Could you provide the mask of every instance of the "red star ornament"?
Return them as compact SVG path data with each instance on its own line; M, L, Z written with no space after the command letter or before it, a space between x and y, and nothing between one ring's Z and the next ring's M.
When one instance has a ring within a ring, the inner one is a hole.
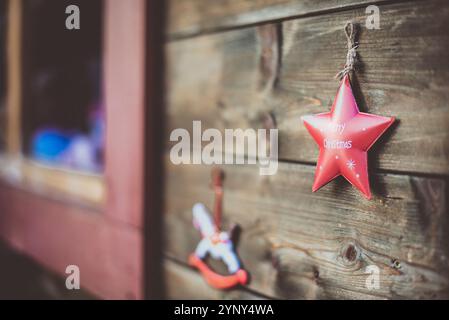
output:
M360 190L367 199L371 199L371 194L368 175L367 152L379 138L395 121L395 117L386 117L359 112L350 84L349 76L345 74L330 112L313 115L303 116L302 119L307 129L317 143L320 149L312 191L315 192L335 178L342 175L354 186Z

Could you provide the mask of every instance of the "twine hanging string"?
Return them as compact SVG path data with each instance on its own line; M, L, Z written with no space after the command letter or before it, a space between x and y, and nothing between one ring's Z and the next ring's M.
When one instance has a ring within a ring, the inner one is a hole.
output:
M344 29L347 39L347 46L348 50L346 59L346 63L343 69L336 74L335 79L342 80L344 76L355 70L355 65L357 62L357 53L356 51L358 47L358 43L355 41L356 37L356 26L353 22L349 22L345 25Z
M221 228L222 218L222 211L223 189L223 182L224 174L222 170L218 168L214 168L212 171L212 187L214 190L215 195L214 208L214 217L217 230L215 231L220 232Z

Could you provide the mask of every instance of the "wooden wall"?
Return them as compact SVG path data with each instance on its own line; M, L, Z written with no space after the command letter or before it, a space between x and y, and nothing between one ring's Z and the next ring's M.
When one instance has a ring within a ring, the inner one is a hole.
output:
M279 131L279 172L273 176L260 176L257 166L225 166L224 223L237 222L242 228L238 251L252 279L248 287L222 294L205 286L202 279L186 265L188 254L193 251L200 237L192 225L191 206L199 200L212 207L213 193L209 187L210 167L199 165L175 166L166 158L165 238L167 294L173 298L255 298L336 299L449 298L449 221L447 213L447 177L449 173L449 35L446 30L449 17L449 7L445 1L294 0L249 1L241 0L209 2L198 0L171 0L166 45L167 71L166 75L168 134L175 128L192 129L192 120L201 120L204 128L262 128L267 114L272 115ZM318 149L300 121L302 115L328 111L339 84L332 78L344 63L347 49L343 27L349 19L362 25L359 36L361 67L352 83L361 111L398 118L396 123L369 152L372 200L366 200L341 177L315 194L311 190ZM365 29L366 8L372 2L380 7L380 30ZM374 264L380 268L380 289L370 290L366 286L366 266Z

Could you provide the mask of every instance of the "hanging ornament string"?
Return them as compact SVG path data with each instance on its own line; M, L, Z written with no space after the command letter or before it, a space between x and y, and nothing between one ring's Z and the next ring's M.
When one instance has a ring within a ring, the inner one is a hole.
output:
M212 186L214 190L215 195L214 208L214 216L216 227L218 233L221 229L222 211L223 186L222 182L223 180L223 172L220 168L215 168L212 172Z
M357 59L356 25L349 21L344 28L347 39L348 52L345 67L336 76L340 81L340 86L331 108L330 112L303 116L302 119L307 129L317 143L320 149L312 191L315 192L335 178L341 175L362 192L367 199L371 199L368 170L367 153L370 148L379 138L395 121L394 117L386 117L360 112L350 84L350 73L354 71Z
M243 269L239 258L236 252L232 237L232 230L228 232L221 229L224 172L219 168L212 169L212 177L211 186L214 191L215 196L213 217L215 221L212 221L209 211L205 205L201 203L197 203L192 207L194 225L201 233L201 239L196 248L194 253L189 256L189 264L197 268L201 273L209 285L218 289L228 289L240 285L245 285L248 281L248 273ZM204 261L209 255L213 259L222 260L227 267L229 275L224 275L216 272Z
M344 29L347 39L347 46L348 50L346 59L346 63L343 69L336 74L335 78L341 81L346 75L355 70L355 65L357 61L357 55L358 43L355 41L356 37L356 26L353 22L349 22L345 25Z

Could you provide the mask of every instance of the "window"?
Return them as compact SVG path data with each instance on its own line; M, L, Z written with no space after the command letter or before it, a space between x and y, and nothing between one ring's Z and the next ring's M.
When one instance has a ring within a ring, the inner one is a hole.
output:
M61 0L9 0L7 4L8 23L7 54L8 73L6 115L7 130L5 151L0 152L0 237L50 270L64 276L67 265L76 264L81 270L81 286L96 296L111 299L142 298L143 260L143 177L144 121L146 56L146 0L104 0L67 1ZM90 132L89 119L80 115L89 113L89 104L98 99L101 103L103 94L107 99L106 110L108 129L105 150L105 174L90 174L88 170L65 170L72 165L50 161L50 165L42 165L46 160L33 161L33 145L36 134L42 128L53 127L64 133L74 131L87 136ZM65 7L67 3L79 5L81 12L81 30L73 32L65 30ZM50 74L60 75L61 81L67 81L64 86L53 83L61 92L48 85L50 94L45 94L44 85L50 83ZM57 103L62 103L65 111L70 112L73 119L61 113ZM78 70L71 69L69 64L78 64ZM148 90L157 95L161 90ZM89 77L93 68L94 81ZM55 109L56 114L46 112ZM58 74L57 68L64 70Z
M22 129L22 150L24 154L42 164L94 173L102 172L103 165L104 131L104 112L102 92L102 55L103 13L101 0L48 0L44 1L23 1L23 75L22 90L23 94ZM64 14L68 5L77 5L80 9L80 30L67 30L65 21L70 14Z

